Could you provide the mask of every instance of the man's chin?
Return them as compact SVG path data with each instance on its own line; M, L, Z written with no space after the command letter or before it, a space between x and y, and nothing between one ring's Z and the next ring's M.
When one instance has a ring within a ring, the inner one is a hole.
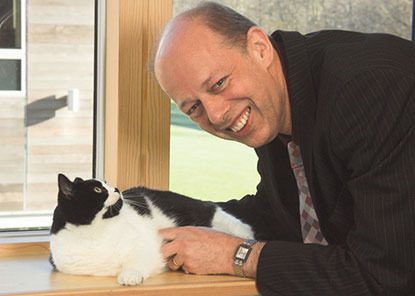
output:
M266 133L258 135L254 133L250 133L250 134L243 137L241 137L236 133L231 132L230 134L226 133L220 133L207 131L211 134L226 140L235 141L243 144L247 146L255 149L263 146L273 141L273 140L277 137L273 135L271 136L264 134Z
M235 140L249 147L256 149L261 147L273 141L271 140L263 140L247 139L242 139L238 140Z
M243 141L238 141L252 148L256 149L266 145L272 142L277 136L272 136L270 137L259 137L255 138L253 137L250 139L246 139Z

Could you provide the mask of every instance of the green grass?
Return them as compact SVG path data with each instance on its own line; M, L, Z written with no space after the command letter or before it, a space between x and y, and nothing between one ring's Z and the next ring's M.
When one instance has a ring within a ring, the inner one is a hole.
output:
M225 201L234 198L239 199L245 195L255 193L259 178L256 168L257 162L257 157L254 150L240 143L224 140L211 135L195 127L194 123L181 114L172 112L178 110L172 110L171 140L170 151L170 190L192 197L206 200L219 201ZM179 122L177 126L174 122ZM177 117L183 117L178 120Z

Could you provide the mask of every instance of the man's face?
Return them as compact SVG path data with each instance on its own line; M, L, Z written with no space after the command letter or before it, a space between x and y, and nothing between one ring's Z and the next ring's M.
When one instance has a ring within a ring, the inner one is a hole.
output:
M234 140L255 148L259 147L273 140L281 130L285 120L284 112L282 84L270 72L253 45L246 53L237 48L230 48L228 44L223 43L221 38L203 25L193 24L192 30L188 30L185 26L175 29L167 39L163 41L156 59L155 69L157 78L162 88L176 103L182 112L186 114L203 129L212 134L225 139Z

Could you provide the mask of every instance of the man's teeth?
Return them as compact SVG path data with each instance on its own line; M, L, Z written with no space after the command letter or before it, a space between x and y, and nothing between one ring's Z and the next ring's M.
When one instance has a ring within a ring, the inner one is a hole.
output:
M232 126L231 129L235 133L240 131L246 124L250 114L250 107L248 107L247 111L242 115L236 125Z

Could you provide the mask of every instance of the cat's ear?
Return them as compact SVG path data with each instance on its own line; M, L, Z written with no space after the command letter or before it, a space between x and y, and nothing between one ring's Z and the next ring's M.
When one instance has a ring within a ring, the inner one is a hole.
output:
M70 198L72 194L73 187L73 183L64 175L63 174L59 174L58 176L58 180L59 190L68 198Z
M79 177L76 177L74 181L74 183L83 182L85 181L81 178Z

